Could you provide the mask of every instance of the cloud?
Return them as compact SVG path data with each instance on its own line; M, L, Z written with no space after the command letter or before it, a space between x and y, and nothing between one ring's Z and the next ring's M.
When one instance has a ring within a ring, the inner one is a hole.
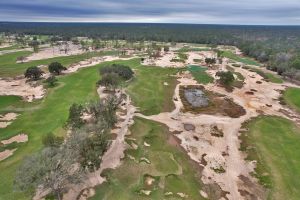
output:
M279 0L212 0L133 0L35 0L27 1L21 0L0 1L0 19L3 21L68 21L115 22L151 22L172 23L227 24L278 24L289 25L291 24L300 25L300 0L287 0L285 1Z

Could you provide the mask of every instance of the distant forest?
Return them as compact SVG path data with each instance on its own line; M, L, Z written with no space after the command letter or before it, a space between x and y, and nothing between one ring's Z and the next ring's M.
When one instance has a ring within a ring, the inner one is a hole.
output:
M168 42L178 42L197 43L215 45L220 44L237 46L246 55L252 57L265 64L266 67L288 78L300 80L300 26L247 26L225 25L203 25L181 24L152 24L106 23L24 23L0 22L0 32L19 34L34 34L60 36L66 38L70 38L76 36L82 36L106 40L109 39L119 39L131 41L139 41L148 40Z

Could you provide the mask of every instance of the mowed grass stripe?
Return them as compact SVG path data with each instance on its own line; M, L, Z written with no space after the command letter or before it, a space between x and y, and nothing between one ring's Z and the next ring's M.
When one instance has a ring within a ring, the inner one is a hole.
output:
M280 200L282 199L297 200L300 196L300 147L300 129L292 122L286 119L278 117L265 116L263 117L259 117L253 120L248 124L249 130L247 134L242 136L243 140L244 148L247 147L248 157L251 161L253 159L258 161L256 172L256 175L262 183L267 183L269 176L271 182L269 186L271 190L269 197L271 199L276 199Z

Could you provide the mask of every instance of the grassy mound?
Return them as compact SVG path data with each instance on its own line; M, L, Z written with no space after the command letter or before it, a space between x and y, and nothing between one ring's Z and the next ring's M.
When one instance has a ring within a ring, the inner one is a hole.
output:
M248 160L257 160L257 167L255 171L254 176L258 178L259 182L267 188L271 188L270 199L299 199L300 193L300 151L299 147L300 143L300 130L290 121L285 118L264 116L256 118L245 125L249 128L249 131L241 133L241 149L247 152Z

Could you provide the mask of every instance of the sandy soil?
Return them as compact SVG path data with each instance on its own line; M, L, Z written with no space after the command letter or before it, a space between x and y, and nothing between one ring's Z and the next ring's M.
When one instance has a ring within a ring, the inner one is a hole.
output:
M250 174L254 170L255 162L246 162L243 155L239 150L239 133L242 123L250 119L263 113L267 115L275 115L285 117L296 122L300 121L298 115L291 110L281 105L277 99L281 96L280 91L291 85L287 83L281 84L277 84L264 81L262 77L255 73L241 68L233 68L239 72L246 78L244 87L240 89L235 89L231 94L224 89L216 84L210 84L204 87L208 90L223 94L234 99L234 101L245 108L248 113L240 118L232 118L223 116L185 113L180 112L183 106L179 96L179 85L196 85L197 83L191 77L188 72L178 77L179 84L176 86L174 97L174 103L176 107L174 111L151 116L145 116L138 114L139 116L166 124L171 131L182 132L176 135L181 141L181 146L187 151L190 158L196 161L204 168L202 176L202 181L206 184L217 183L223 190L230 193L226 195L228 199L246 199L238 190L245 190L259 198L264 198L264 190ZM224 62L215 70L210 69L208 72L213 75L220 69L224 70L226 65L230 65L225 58ZM213 131L217 128L223 132L224 137L217 137L213 136ZM191 124L195 126L195 130L186 131L183 124ZM245 177L256 187L250 187L241 180L241 177ZM252 95L244 94L252 89L258 90ZM280 110L285 110L290 113L294 113L291 115L286 115ZM255 81L260 81L263 83L258 85ZM224 169L224 172L218 172L218 169Z
M0 77L0 86L1 90L0 91L0 95L12 95L21 96L25 100L29 102L33 101L35 99L39 99L43 98L45 91L42 85L34 86L35 83L33 83L27 82L25 78L17 79L11 79L13 78L7 79L1 79Z
M172 51L169 52L164 54L159 58L158 59L150 58L146 58L142 63L142 65L153 66L166 67L181 68L191 64L197 65L201 64L204 65L205 63L205 58L209 57L210 58L215 58L216 56L216 54L212 51L195 51L187 52L188 59L184 62L171 62L172 59L176 58L176 53ZM199 59L203 61L201 62L195 62L194 59Z
M32 54L26 58L25 62L28 62L34 60L38 60L52 58L56 57L65 56L76 55L84 53L84 50L82 50L80 45L75 45L68 41L67 46L62 44L63 45L60 45L52 47L48 47L40 49L40 51ZM66 53L64 50L66 47L68 50Z

